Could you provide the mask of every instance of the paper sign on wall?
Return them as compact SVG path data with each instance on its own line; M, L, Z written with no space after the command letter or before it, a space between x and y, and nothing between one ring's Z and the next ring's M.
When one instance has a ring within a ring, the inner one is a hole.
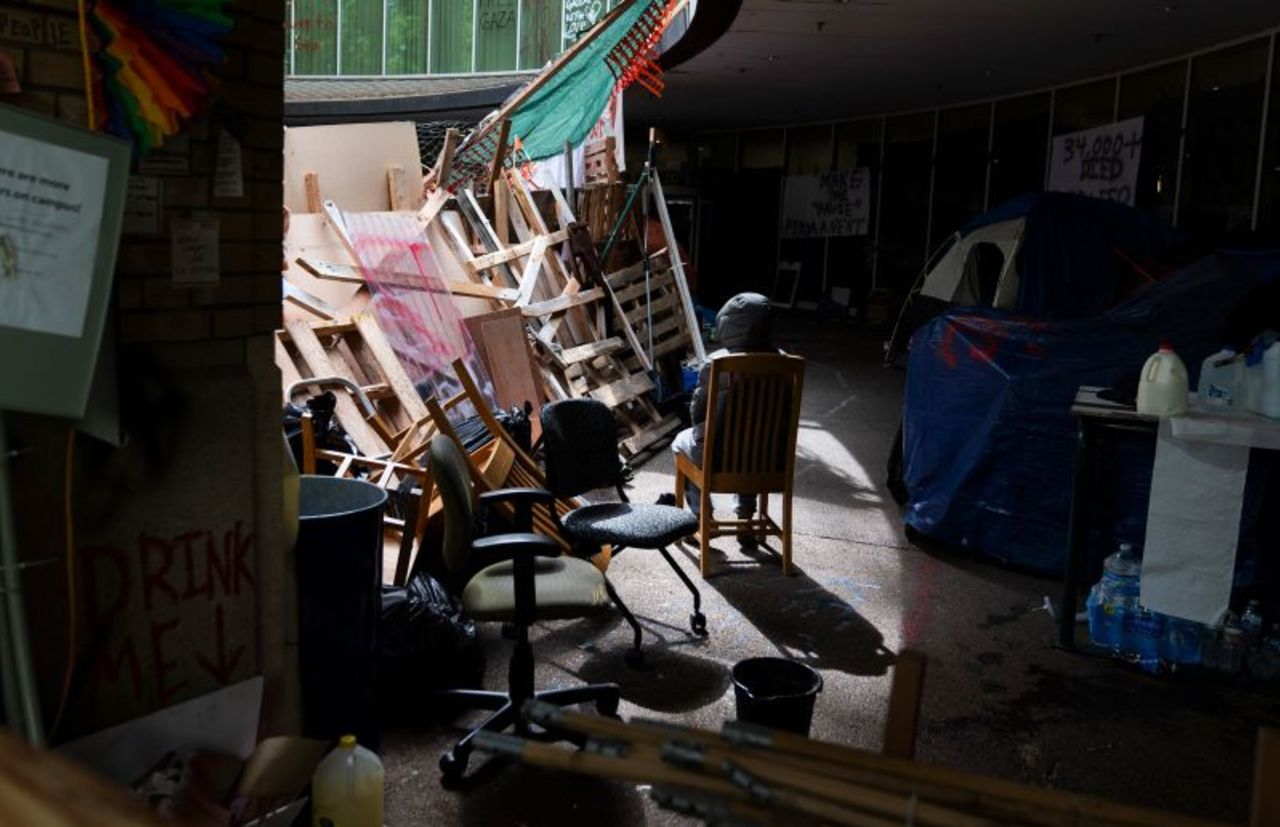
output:
M224 129L220 134L218 142L215 172L213 186L213 196L223 198L239 198L244 196L244 185L241 143Z
M870 169L865 166L852 170L832 172L814 176L787 176L784 180L783 221L782 234L783 238L799 238L867 235L869 226L871 194L870 187Z
M1053 137L1048 190L1077 193L1134 206L1143 134L1144 118L1140 116L1104 126Z
M203 286L216 285L219 280L219 227L216 217L194 216L187 218L174 218L171 223L172 282L179 286Z
M122 227L123 233L146 235L156 235L160 233L161 182L157 178L138 176L131 176L128 181Z
M190 173L190 134L180 133L169 138L163 145L155 147L139 160L138 169L140 173L148 175L186 175Z
M91 288L104 206L108 168L106 159L18 135L5 135L0 144L0 326L70 337L81 337Z

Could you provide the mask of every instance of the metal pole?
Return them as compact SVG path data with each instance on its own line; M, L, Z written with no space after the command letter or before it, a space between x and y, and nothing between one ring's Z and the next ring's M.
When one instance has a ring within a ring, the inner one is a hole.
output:
M8 682L6 677L6 715L12 721L20 721L27 738L33 745L44 746L44 736L24 608L9 481L10 477L10 454L3 415L0 411L0 588L3 592L3 607L6 613L7 652L12 662L3 664L6 673L12 672L16 686L16 698L10 700Z

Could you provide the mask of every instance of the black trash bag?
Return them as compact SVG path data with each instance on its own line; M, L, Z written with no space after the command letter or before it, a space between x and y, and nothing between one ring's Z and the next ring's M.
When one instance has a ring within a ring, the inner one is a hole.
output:
M462 615L460 602L426 572L418 572L411 577L407 587L383 586L380 626L380 660L378 686L383 706L382 715L384 723L435 716L435 705L423 705L432 690L481 685L484 673L483 647L479 645L476 624Z
M336 396L329 390L307 400L305 407L290 403L284 405L282 418L284 433L297 466L301 470L303 455L301 429L301 417L307 410L311 413L317 448L355 454L361 454L354 442L346 433L335 416ZM316 474L331 475L336 471L336 464L318 458Z

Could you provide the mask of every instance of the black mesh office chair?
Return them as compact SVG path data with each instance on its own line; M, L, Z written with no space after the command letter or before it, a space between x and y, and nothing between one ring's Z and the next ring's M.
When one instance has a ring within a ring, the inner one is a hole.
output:
M512 726L518 734L528 735L531 728L521 712L525 701L534 698L561 706L594 701L601 714L615 715L619 701L619 686L611 683L542 691L534 689L534 659L527 628L535 621L584 617L607 608L611 604L603 574L589 561L562 554L560 545L548 537L528 532L533 506L551 507L554 501L551 492L532 488L504 489L483 493L479 499L482 506L505 501L515 505L515 525L527 531L474 538L473 500L467 461L452 438L437 435L429 445L429 464L444 507L443 557L446 567L457 573L475 556L487 564L467 580L461 599L464 613L475 620L509 623L514 628L515 648L509 666L507 692L460 689L441 693L441 700L451 699L474 709L490 710L490 715L440 758L443 781L456 781L465 772L475 734L481 731L499 732Z
M668 552L667 546L685 536L697 532L698 520L687 510L668 505L630 503L623 489L614 416L607 406L593 399L577 398L546 404L541 411L548 488L559 497L574 497L589 491L606 488L614 488L621 502L589 503L561 517L565 535L575 542L587 546L611 545L615 556L625 548L651 549L659 552L693 595L693 611L690 617L690 628L698 635L706 635L706 619L700 610L701 600L699 590ZM628 662L637 663L640 659L641 630L631 613L619 602L618 607L631 625L635 636L634 647L628 654Z

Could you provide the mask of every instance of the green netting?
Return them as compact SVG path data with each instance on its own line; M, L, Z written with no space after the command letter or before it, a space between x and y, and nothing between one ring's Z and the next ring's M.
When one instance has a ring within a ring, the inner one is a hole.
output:
M622 39L645 14L649 6L662 4L661 0L642 0L624 11L609 27L558 71L556 75L522 104L511 119L511 135L521 140L525 154L534 161L563 153L566 140L575 146L583 140L599 118L617 82L605 59Z

